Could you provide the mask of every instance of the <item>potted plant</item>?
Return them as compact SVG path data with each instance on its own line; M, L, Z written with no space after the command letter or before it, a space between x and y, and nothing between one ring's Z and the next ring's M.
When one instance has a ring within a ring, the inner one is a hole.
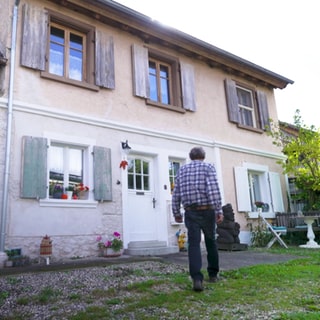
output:
M98 243L98 247L100 252L100 256L110 257L114 257L119 256L122 254L123 244L120 233L119 233L115 231L112 236L104 241L102 236L100 235L95 239Z
M75 187L75 191L77 195L78 199L83 200L84 200L88 199L89 191L89 187L84 185L83 183L80 183Z
M68 199L72 199L73 198L74 186L70 185L69 186L65 188L66 194L67 192Z
M56 184L53 186L52 197L56 199L61 199L63 194L63 186L60 184Z

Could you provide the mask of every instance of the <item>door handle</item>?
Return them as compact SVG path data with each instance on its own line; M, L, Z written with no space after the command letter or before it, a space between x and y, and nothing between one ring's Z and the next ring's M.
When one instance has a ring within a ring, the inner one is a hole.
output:
M155 208L156 200L154 197L152 201L153 203L153 208Z

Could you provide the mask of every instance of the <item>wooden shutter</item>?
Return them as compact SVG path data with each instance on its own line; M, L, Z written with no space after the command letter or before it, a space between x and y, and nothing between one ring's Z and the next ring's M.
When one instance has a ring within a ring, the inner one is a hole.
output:
M114 49L113 38L104 34L103 32L98 31L96 35L96 73L95 71L96 77L96 85L107 88L111 89L115 89L115 81L114 58Z
M147 98L150 96L149 74L148 53L147 48L134 44L132 46L132 54L133 76L133 94L140 97Z
M185 63L180 62L181 76L182 92L183 108L187 110L194 111L196 111L196 104L195 89L194 70L193 65Z
M102 147L94 146L93 149L94 181L94 199L98 201L112 201L112 183L111 160L111 149Z
M21 58L21 65L35 69L40 70L45 70L45 59L48 35L47 37L48 30L47 26L48 22L48 13L42 9L28 4L24 4L23 9L23 20L22 35Z
M270 190L272 202L273 211L276 212L284 212L284 206L283 201L281 184L280 179L280 175L277 173L273 172L269 172L269 180Z
M258 107L260 116L261 126L262 129L265 129L270 126L269 115L267 100L266 94L265 93L261 91L257 91Z
M234 167L235 179L237 202L238 211L241 212L251 212L250 195L249 190L248 173L247 169L243 167Z
M229 121L236 123L240 122L239 121L239 111L237 94L235 82L229 79L225 79L225 89L226 93L227 105Z
M22 138L22 167L21 190L21 198L46 198L47 192L47 139L27 136Z

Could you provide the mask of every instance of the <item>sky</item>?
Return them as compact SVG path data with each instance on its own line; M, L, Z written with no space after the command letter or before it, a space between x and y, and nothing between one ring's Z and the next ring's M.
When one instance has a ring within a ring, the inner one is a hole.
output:
M186 33L199 39L287 78L294 81L294 85L288 84L285 89L275 89L275 95L279 120L290 123L294 122L295 111L299 109L303 122L308 126L313 125L320 129L320 101L318 102L318 91L320 91L320 23L318 7L318 0L195 0L118 0L117 2L148 16L157 21Z

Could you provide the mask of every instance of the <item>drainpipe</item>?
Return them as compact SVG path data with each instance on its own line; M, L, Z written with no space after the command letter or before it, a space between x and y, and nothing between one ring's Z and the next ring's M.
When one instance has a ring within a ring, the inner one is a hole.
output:
M13 89L14 77L15 65L16 43L17 26L18 18L18 8L20 0L15 0L15 4L13 10L12 28L11 49L11 58L10 69L9 88L8 103L7 120L6 144L5 157L5 164L3 184L3 189L2 206L1 217L0 224L1 222L0 237L0 253L4 252L5 244L6 222L7 218L8 198L8 188L9 180L10 162L11 140L12 121L13 99Z

